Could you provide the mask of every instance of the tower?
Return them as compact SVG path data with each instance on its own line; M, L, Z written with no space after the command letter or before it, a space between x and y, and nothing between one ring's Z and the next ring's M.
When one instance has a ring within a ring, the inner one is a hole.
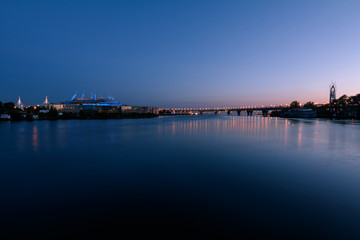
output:
M336 88L334 83L333 82L330 86L330 97L329 101L330 105L332 105L336 99Z

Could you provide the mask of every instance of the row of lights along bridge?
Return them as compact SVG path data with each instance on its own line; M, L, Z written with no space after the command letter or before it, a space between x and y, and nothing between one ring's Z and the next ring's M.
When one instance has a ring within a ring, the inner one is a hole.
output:
M234 110L241 109L246 110L251 109L255 110L258 109L260 110L266 108L264 109L281 108L285 108L289 107L289 104L285 104L287 105L270 105L252 106L234 107L228 107L204 108L166 108L166 110L185 111L189 111L193 110L194 111L199 111L203 110L204 111L209 110L207 111L222 110Z

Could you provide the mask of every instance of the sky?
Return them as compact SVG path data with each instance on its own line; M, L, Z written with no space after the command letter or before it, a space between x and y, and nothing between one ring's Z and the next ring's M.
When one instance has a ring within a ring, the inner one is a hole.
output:
M47 95L50 102L69 100L74 94L89 96L94 92L99 96L113 96L122 103L132 105L147 105L162 107L228 107L279 104L287 104L296 99L303 103L310 101L321 103L329 100L329 84L336 82L338 98L341 94L354 95L360 92L360 1L343 0L335 1L331 0L241 1L211 0L147 1L31 1L1 0L0 8L0 102L16 101L19 95L25 105L41 104Z

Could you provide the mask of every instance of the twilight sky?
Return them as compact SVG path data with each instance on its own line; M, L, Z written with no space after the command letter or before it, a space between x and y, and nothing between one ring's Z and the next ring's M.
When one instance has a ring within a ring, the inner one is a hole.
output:
M70 99L75 92L89 96L94 91L99 95L111 95L121 102L131 105L151 105L160 107L237 106L289 103L293 100L321 102L327 102L330 82L336 82L338 89L337 95L360 93L360 1L356 0L309 0L262 1L258 0L240 1L181 0L176 1L52 1L28 1L0 0L0 101L15 101L20 95L25 105L42 103L47 94L51 103Z

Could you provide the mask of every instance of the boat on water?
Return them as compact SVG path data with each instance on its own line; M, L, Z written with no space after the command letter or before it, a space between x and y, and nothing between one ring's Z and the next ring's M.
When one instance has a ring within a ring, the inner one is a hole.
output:
M300 108L293 108L284 113L284 117L291 118L316 118L317 116L317 112L312 109Z
M6 114L1 114L0 117L0 121L2 121L11 120L11 119L10 115Z

